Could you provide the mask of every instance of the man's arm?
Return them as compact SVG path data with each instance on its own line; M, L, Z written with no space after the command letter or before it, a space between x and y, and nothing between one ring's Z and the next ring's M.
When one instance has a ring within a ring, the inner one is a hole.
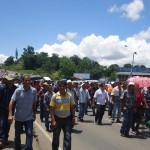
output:
M48 95L47 94L46 92L44 95L44 103L46 111L49 111L49 105L47 103L49 99Z
M121 100L121 102L123 110L127 110L127 108L125 104L126 96L126 92L125 92Z
M12 100L11 100L9 104L9 109L8 122L11 123L13 122L13 113L12 115L14 104Z
M143 102L145 107L148 108L149 108L149 107L145 98L143 96Z
M34 101L33 104L32 108L33 106L33 121L35 121L36 117L36 101Z
M52 106L50 106L50 114L53 127L55 128L57 124L56 123L54 115L54 107Z
M71 110L72 120L73 124L75 124L75 105L73 105L71 106Z

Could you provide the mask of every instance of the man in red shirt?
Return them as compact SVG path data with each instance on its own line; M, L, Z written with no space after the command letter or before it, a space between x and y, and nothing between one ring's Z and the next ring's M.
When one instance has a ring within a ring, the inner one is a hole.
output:
M135 84L135 88L136 100L134 106L133 123L132 121L132 132L135 134L139 134L139 131L138 130L142 120L143 110L143 105L144 107L148 107L148 106L144 97L144 95L141 91L138 84Z

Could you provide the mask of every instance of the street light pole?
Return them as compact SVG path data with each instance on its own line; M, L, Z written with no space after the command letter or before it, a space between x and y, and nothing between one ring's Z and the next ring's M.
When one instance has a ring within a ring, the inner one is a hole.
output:
M133 52L133 56L132 63L130 76L132 77L133 70L134 64L134 55L138 53L137 52Z
M134 64L134 55L138 53L137 52L133 52L133 51L128 45L124 45L124 46L129 48L129 50L130 48L133 53L133 57L131 67L130 77L132 77Z

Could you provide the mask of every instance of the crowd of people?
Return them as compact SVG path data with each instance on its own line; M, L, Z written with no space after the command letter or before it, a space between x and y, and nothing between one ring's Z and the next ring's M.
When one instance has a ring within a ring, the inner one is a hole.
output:
M108 116L111 120L112 124L116 122L118 123L122 123L120 130L121 136L130 137L129 132L131 128L132 133L137 135L140 134L139 129L143 116L145 117L145 122L150 120L150 87L144 88L139 87L139 85L132 82L123 82L97 83L90 83L82 81L81 83L72 82L71 80L63 81L58 81L56 85L55 83L50 81L38 80L32 81L30 75L24 75L21 79L16 79L12 74L8 74L2 79L0 87L0 147L4 147L5 145L9 144L9 130L14 119L15 121L15 150L21 150L21 139L20 137L24 127L26 136L25 150L32 150L33 130L33 123L36 118L36 112L39 111L40 113L40 118L41 122L45 123L45 128L47 132L52 131L53 133L52 150L58 150L59 146L59 138L61 130L63 130L64 136L63 150L71 150L71 133L73 128L77 121L82 123L86 118L84 116L88 114L88 109L91 109L94 119L95 124L102 125L103 123L103 117L107 108L108 110ZM77 114L77 119L75 115L75 114Z

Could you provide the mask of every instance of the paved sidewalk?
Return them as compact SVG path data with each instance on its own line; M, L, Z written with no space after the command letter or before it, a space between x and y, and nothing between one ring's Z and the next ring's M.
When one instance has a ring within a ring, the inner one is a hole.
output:
M3 149L6 150L14 150L14 122L11 126L10 133L9 132L9 137L8 141L9 139L9 143L6 147L5 145ZM33 150L40 150L38 143L38 140L37 142L36 137L34 137L33 140ZM24 149L24 148L26 137L25 133L21 134L21 142L22 150Z

